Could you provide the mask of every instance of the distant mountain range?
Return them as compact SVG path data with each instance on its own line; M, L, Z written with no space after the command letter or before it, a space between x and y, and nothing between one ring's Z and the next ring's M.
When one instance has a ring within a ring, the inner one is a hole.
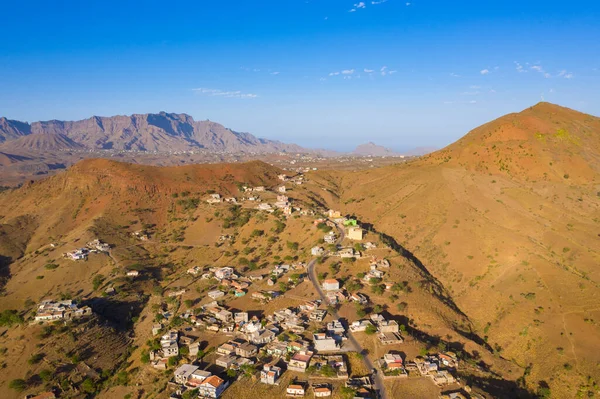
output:
M188 151L202 149L231 153L246 152L266 153L271 152L313 152L296 145L258 138L248 133L236 132L212 121L195 121L190 115L161 112L157 114L136 114L129 116L100 117L96 116L81 121L61 121L57 120L29 123L0 118L0 151L7 152L34 150L46 151L61 150L126 150L149 151Z

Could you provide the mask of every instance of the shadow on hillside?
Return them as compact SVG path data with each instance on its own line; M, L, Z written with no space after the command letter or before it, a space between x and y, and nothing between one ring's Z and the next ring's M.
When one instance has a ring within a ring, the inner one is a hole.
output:
M142 299L127 301L122 301L111 298L107 298L97 297L84 302L83 305L87 305L91 307L95 314L100 316L112 324L113 324L116 329L122 331L126 330L131 326L133 317L138 317L144 307L144 303Z
M495 398L502 399L535 399L539 397L537 395L519 386L516 382L490 377L481 377L469 375L467 376L463 376L466 385L476 386Z
M10 278L11 276L10 269L10 265L12 262L12 258L6 256L0 255L0 292L2 292L4 288L4 287Z

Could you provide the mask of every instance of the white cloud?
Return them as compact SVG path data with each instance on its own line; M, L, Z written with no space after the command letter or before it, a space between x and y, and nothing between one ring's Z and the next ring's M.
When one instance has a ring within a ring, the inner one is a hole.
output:
M372 73L375 71L371 69L366 69L365 67L364 72L367 73Z
M340 74L340 72L333 72L329 73L329 76L336 76Z
M269 73L272 75L278 75L281 73L277 71Z
M390 75L398 72L396 71L398 70L390 70L389 73Z
M460 93L461 95L466 96L472 96L480 94L480 92L478 91L471 91L469 92L464 92Z
M468 88L473 89L481 89L481 86L476 85L472 85Z
M378 5L386 2L389 0L381 0L379 1L371 1L372 6L373 5Z
M380 70L380 72L382 76L386 76L388 67L387 66L383 66Z
M484 69L480 71L480 74L485 75L489 74L489 70L488 69Z
M366 4L365 3L361 1L361 2L354 4L354 7L358 9L363 8L363 9L366 8Z
M566 79L571 79L575 76L573 74L566 71L567 70L562 70L558 75L558 77L562 77Z
M244 93L240 91L224 91L219 89L201 88L195 88L191 90L199 94L210 96L214 96L230 98L251 99L259 97L258 95L250 93Z
M455 73L450 73L450 76L453 77L459 77L461 76Z
M408 2L404 4L406 4L406 6L410 6L411 4L412 3Z
M543 72L543 71L542 67L538 65L533 65L535 66L531 66L531 69L539 72Z
M322 81L326 81L326 78L323 78L323 77L318 80Z
M351 9L347 12L356 12L356 9Z
M342 70L341 73L345 75L349 75L354 74L355 70L354 69L351 69L347 70Z

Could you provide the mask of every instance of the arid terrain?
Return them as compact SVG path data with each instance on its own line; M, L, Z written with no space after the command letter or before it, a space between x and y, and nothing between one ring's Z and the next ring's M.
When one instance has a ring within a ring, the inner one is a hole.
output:
M52 176L0 191L0 322L0 397L17 398L54 389L60 398L166 398L177 389L170 382L178 365L194 362L230 383L222 398L283 397L290 380L330 383L335 399L360 392L345 387L342 379L329 379L317 373L286 371L275 385L260 383L262 363L285 364L289 359L257 354L257 369L226 370L215 365L217 347L230 340L237 330L215 333L190 321L212 306L208 293L221 290L218 307L255 316L258 324L270 325L270 316L282 309L299 308L320 296L314 286L336 278L348 297L320 308L328 310L324 322L333 322L335 312L346 325L378 313L398 323L403 342L385 345L373 333L353 332L360 348L352 348L348 339L342 346L351 377L370 376L385 398L436 398L448 391L475 398L558 398L591 397L599 394L600 290L600 119L544 102L517 114L508 115L475 129L449 147L420 158L358 158L330 161L270 155L269 162L256 161L198 165L192 155L179 155L186 165L156 166L87 158ZM394 351L402 354L404 365L449 352L459 359L449 372L459 380L436 385L431 378L411 370L405 378L387 375L377 360ZM149 355L160 339L151 332L159 321L164 335L171 327L198 343L202 352L195 356L180 352L163 371L151 366ZM93 310L92 316L67 322L33 323L38 303L47 299L73 299ZM229 266L250 286L234 291L215 279L215 270ZM63 255L97 238L111 249L88 253L83 260L71 260ZM285 332L275 342L291 342L293 338L309 340L325 326L311 320L301 334ZM18 155L0 154L0 169L24 161ZM362 241L348 238L352 223L356 223L365 232ZM323 243L325 232L347 231L336 243ZM361 292L368 298L362 307L349 296ZM262 302L253 295L274 290L277 294ZM316 269L318 281L308 279L311 263ZM382 277L367 278L373 270L383 271ZM280 264L295 266L278 275ZM367 368L369 361L377 365L378 375ZM343 258L345 249L361 253ZM322 247L323 253L313 254L314 247ZM389 265L372 267L384 259Z

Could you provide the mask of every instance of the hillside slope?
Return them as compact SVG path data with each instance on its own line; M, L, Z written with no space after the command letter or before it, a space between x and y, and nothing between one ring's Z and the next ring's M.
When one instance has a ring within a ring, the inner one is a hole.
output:
M476 129L454 144L423 159L407 164L354 173L319 172L312 177L320 183L315 191L329 205L372 225L378 230L393 237L413 254L447 288L456 304L476 324L476 330L503 357L521 366L531 366L525 380L530 390L535 390L539 381L550 383L554 397L575 397L578 388L588 386L587 376L600 381L598 345L600 341L600 268L599 234L600 230L600 191L598 170L600 127L598 118L544 103L517 114L509 115Z
M35 133L29 135L23 136L13 140L8 141L0 145L0 150L9 153L26 153L30 151L40 151L44 152L48 151L67 150L81 150L85 148L85 146L74 141L63 134L45 133Z

